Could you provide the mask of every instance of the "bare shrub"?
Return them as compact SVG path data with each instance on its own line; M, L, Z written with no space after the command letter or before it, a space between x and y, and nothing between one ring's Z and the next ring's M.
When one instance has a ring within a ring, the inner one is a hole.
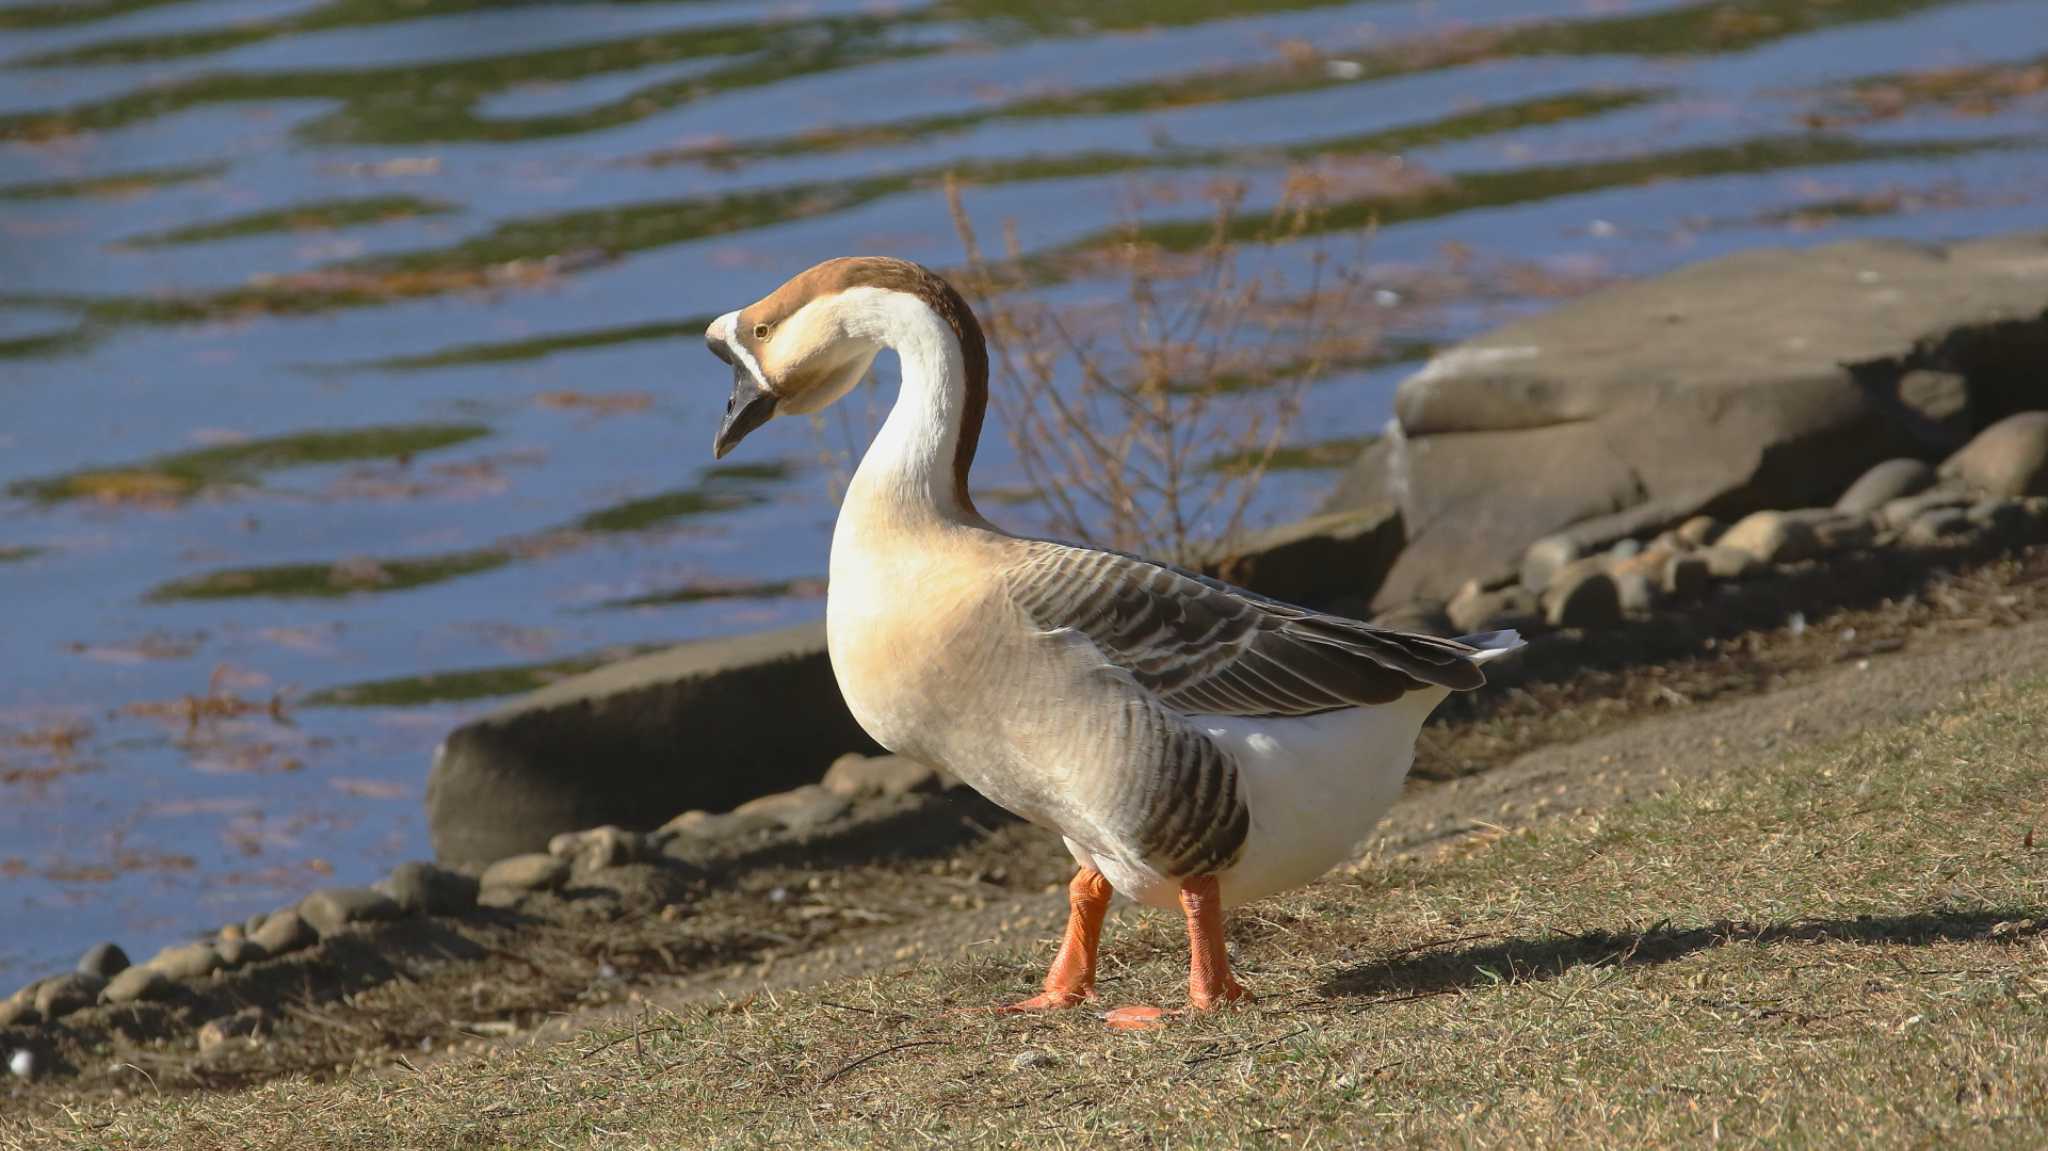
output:
M1332 366L1362 362L1378 343L1361 257L1371 231L1341 234L1358 251L1340 258L1322 229L1323 180L1305 169L1289 180L1280 204L1261 216L1247 217L1242 185L1207 188L1208 222L1197 240L1168 247L1149 238L1133 210L1114 241L1062 261L1062 279L1119 285L1114 308L1091 303L1055 306L1028 294L1033 267L1008 227L1001 258L986 256L964 208L960 186L949 180L945 193L967 262L949 273L983 321L990 348L992 402L1050 535L1195 565L1219 565L1241 541L1254 498L1300 413L1302 397ZM871 377L860 390L861 403L841 403L829 417L814 417L820 456L837 498L883 408ZM1305 278L1296 284L1278 271L1244 274L1248 249L1288 253L1289 246L1305 247Z

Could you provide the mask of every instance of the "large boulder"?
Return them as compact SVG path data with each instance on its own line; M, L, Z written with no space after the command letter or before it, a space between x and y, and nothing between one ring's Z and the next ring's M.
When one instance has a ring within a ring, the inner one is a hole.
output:
M526 852L543 852L558 833L608 824L650 830L685 809L726 810L760 795L814 782L845 752L878 750L848 713L828 662L823 622L774 632L694 643L608 666L551 685L453 731L437 752L426 789L430 831L437 858L448 863L483 863Z
M1941 458L1977 427L2026 404L2048 342L2048 236L2034 235L1935 248L1869 240L1814 249L1746 252L1603 292L1448 349L1399 387L1392 443L1348 475L1327 510L1398 502L1408 544L1380 586L1375 605L1449 596L1466 578L1515 570L1530 543L1577 523L1655 504L1650 520L1674 523L1696 512L1731 520L1755 510L1828 504L1868 468L1891 457Z

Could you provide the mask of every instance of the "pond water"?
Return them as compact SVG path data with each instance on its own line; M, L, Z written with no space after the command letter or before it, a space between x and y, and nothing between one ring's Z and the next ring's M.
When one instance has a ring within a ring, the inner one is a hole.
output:
M26 978L107 937L137 950L428 854L420 799L430 751L447 728L504 696L626 650L817 617L833 503L819 433L795 421L759 433L724 467L707 458L727 381L699 344L702 323L826 255L881 251L951 268L963 258L941 185L952 172L984 237L1012 228L1048 301L1114 307L1125 288L1087 259L1136 226L1169 245L1207 215L1203 188L1241 180L1250 211L1273 203L1299 164L1320 163L1335 197L1323 227L1364 230L1388 354L1316 380L1283 468L1259 490L1257 520L1309 509L1347 446L1382 425L1394 384L1428 348L1593 286L1750 246L1873 236L1946 239L2048 224L2048 8L2038 0L1438 0L1426 3L892 0L484 3L479 0L12 0L0 15L0 973ZM982 485L1018 485L1015 454L992 433L976 473ZM1302 260L1300 243L1249 254L1275 267Z

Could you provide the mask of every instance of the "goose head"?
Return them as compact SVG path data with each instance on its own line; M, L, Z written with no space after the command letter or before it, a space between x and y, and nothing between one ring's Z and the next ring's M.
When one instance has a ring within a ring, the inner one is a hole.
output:
M961 348L968 375L985 386L987 359L979 327L959 294L941 278L916 263L883 257L850 257L825 261L790 279L760 301L717 317L705 331L708 349L733 369L732 391L712 448L720 459L750 433L775 416L818 412L844 396L858 384L880 351L894 342L891 320L907 296L928 308L945 324Z

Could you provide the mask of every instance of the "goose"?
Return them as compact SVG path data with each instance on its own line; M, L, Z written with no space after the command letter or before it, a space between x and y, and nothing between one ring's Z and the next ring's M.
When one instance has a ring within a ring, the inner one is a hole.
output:
M1481 687L1483 665L1523 646L1513 631L1451 639L1401 632L1276 601L1192 572L1127 554L1004 532L978 513L967 483L987 407L988 351L974 312L944 278L917 264L889 257L847 257L816 264L755 303L720 316L706 328L708 349L732 368L732 391L712 448L718 459L773 417L816 413L849 393L884 348L900 359L899 395L845 490L831 541L826 615L830 663L851 715L885 749L945 768L1010 813L1059 833L1079 868L1069 887L1069 921L1040 993L996 1010L1033 1011L1077 1007L1094 999L1100 931L1112 894L1184 914L1190 955L1187 1008L1123 1007L1104 1015L1112 1026L1145 1027L1247 998L1231 970L1222 928L1225 910L1310 882L1349 857L1399 795L1423 720L1451 692Z

